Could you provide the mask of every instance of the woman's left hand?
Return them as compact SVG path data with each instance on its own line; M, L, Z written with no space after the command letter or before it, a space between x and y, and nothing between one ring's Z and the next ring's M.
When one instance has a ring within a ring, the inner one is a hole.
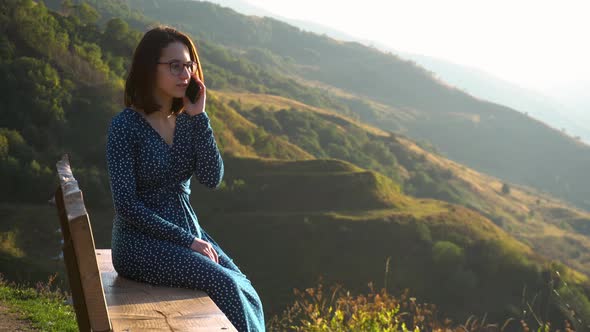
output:
M195 103L191 103L187 96L183 96L184 108L185 112L192 116L199 114L205 111L206 93L206 88L203 82L199 78L197 72L190 74L195 80L200 87L199 95L195 101Z

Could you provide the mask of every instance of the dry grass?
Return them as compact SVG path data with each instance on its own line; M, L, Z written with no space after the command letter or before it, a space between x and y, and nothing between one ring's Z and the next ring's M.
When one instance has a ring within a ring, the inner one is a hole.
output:
M387 132L372 126L360 122L356 120L336 112L317 107L311 106L292 99L274 95L260 94L241 92L217 91L216 94L219 98L225 102L229 102L231 100L239 100L244 109L251 109L256 106L263 105L267 107L273 107L277 110L284 109L295 108L301 111L308 111L337 117L357 126L373 134L381 136L388 136Z
M565 320L563 329L552 329L551 322L541 321L535 313L531 311L522 317L511 317L502 322L488 322L485 315L480 318L472 315L464 322L455 322L448 318L443 317L437 305L430 303L419 303L415 297L411 297L407 288L397 297L388 293L383 287L380 291L375 290L372 283L368 284L369 290L368 294L354 295L339 285L333 285L329 291L324 290L321 279L316 288L308 288L303 291L294 288L295 301L279 316L272 317L267 324L270 331L324 331L328 332L351 331L401 331L472 332L519 331L528 332L535 329L539 332L559 331L570 332L574 331L569 321Z

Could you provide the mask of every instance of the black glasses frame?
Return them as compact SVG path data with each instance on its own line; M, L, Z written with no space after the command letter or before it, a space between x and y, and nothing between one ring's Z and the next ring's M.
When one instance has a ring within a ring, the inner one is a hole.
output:
M189 71L190 73L194 73L197 69L197 63L193 60L183 63L180 61L159 62L155 62L158 64L167 64L169 65L169 69L171 74L177 76L181 74L183 69L186 67ZM182 64L182 68L177 74L173 68L173 64ZM192 71L191 69L192 66Z

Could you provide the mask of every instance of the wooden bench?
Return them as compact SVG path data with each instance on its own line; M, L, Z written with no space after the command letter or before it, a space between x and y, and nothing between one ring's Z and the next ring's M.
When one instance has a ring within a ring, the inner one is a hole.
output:
M55 194L55 199L64 240L62 248L76 316L80 331L236 331L232 324L205 292L187 289L155 286L145 283L136 282L117 275L112 265L110 248L96 250L89 217L84 204L82 193L71 171L68 155L64 155L56 165L60 183Z

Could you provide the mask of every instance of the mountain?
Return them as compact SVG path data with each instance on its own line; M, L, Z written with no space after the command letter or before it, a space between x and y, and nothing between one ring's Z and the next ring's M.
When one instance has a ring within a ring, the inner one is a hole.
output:
M497 78L490 74L478 69L423 55L400 52L399 54L405 58L414 60L420 65L433 72L436 77L476 97L511 107L516 110L524 112L558 130L566 130L569 135L579 137L586 143L590 143L590 125L586 118L566 105L562 104L555 100L538 92L526 89L504 80Z
M349 34L333 28L311 21L288 18L274 13L257 6L251 4L247 1L237 0L214 0L206 2L214 3L224 7L230 8L242 14L264 17L264 16L273 18L308 31L321 35L326 35L339 40L348 41L353 41L358 39Z
M322 84L289 74L295 62L266 49L249 49L243 58L236 48L206 39L197 40L210 93L207 108L226 163L226 176L218 191L193 184L192 202L202 224L240 265L260 291L269 314L276 313L291 300L290 290L314 284L316 276L324 275L329 282L342 282L355 291L362 291L367 282L385 280L393 292L409 286L420 297L441 306L451 316L463 322L472 313L488 312L494 320L521 314L523 284L531 292L545 292L549 284L559 291L560 299L541 295L551 312L552 321L561 321L569 314L561 311L562 303L576 303L575 312L586 320L588 308L583 305L589 285L583 272L587 267L586 234L588 214L539 191L485 175L443 157L431 143L365 123L362 119L380 115L401 124L414 121L421 113L414 109L395 109L379 100L360 99L351 91ZM74 169L88 206L98 247L109 247L113 213L104 157L106 128L112 116L121 110L122 79L132 51L142 33L113 13L124 13L135 24L151 24L149 11L126 11L123 2L100 1L95 9L88 3L57 7L60 12L48 10L42 3L14 0L1 3L1 29L3 92L0 101L0 181L5 189L0 204L0 269L8 278L32 280L64 267L50 258L60 253L55 208L46 204L57 184L52 166L62 152L71 152ZM250 19L206 3L198 15L225 22L227 29ZM386 258L391 257L391 273L383 273ZM234 38L217 31L211 38ZM558 254L564 263L551 261ZM555 251L553 245L568 249ZM44 98L26 98L32 94Z
M359 42L387 53L393 53L405 59L413 61L418 65L432 72L433 76L476 97L507 106L516 110L531 114L534 118L538 119L559 130L566 130L570 136L578 137L587 143L590 143L590 119L584 111L590 108L590 102L584 89L578 86L558 86L549 94L537 91L533 91L496 77L480 69L459 64L425 55L405 52L379 42L355 37L342 31L309 21L290 19L249 4L248 2L237 0L215 0L210 2L219 4L248 15L265 16L271 17L302 29L343 41Z

